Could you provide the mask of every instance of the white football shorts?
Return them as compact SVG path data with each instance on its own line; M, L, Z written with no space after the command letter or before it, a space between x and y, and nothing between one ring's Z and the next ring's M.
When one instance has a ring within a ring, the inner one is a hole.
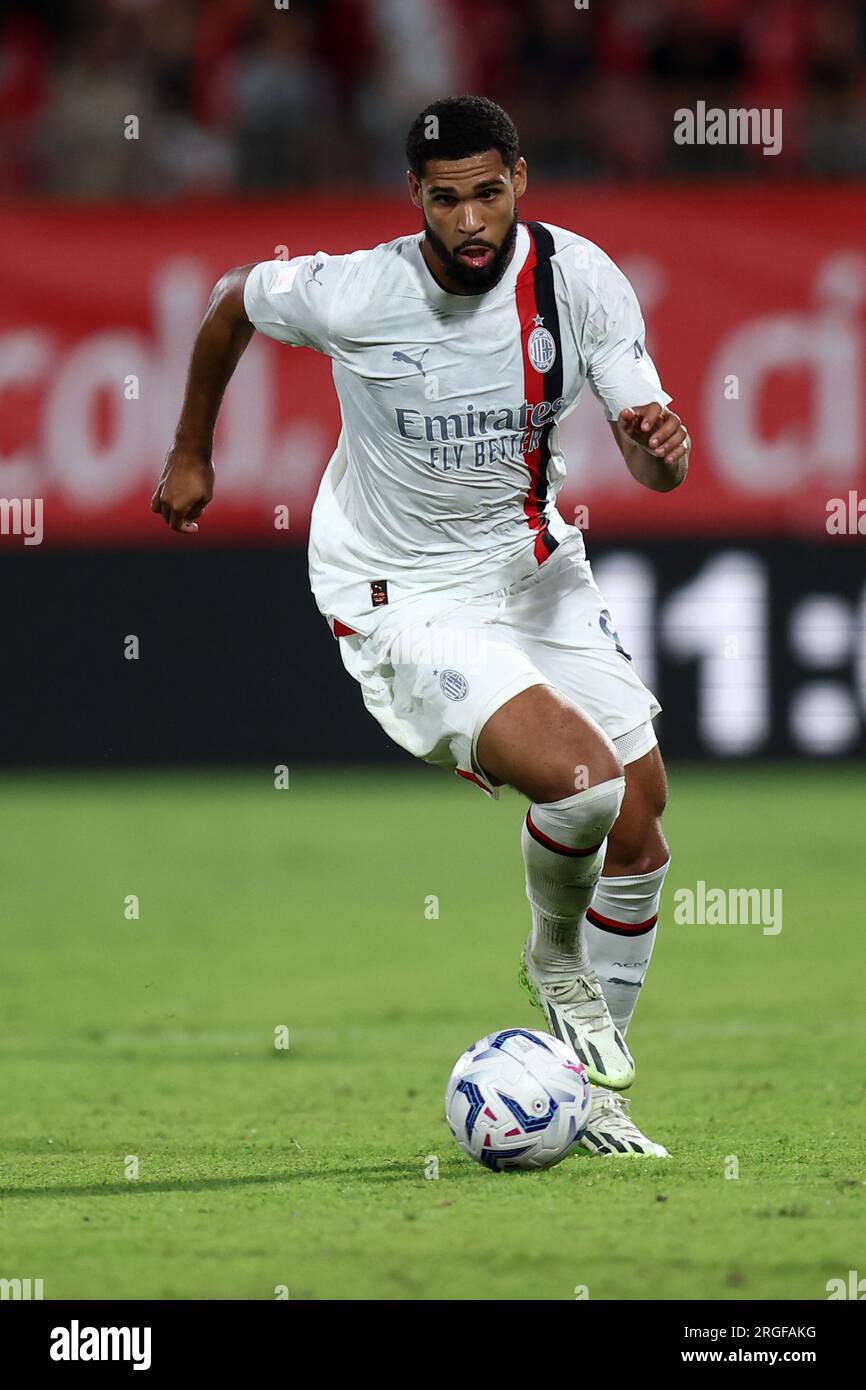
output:
M496 798L499 792L476 762L476 743L484 724L506 702L532 685L550 685L559 689L600 725L616 745L625 764L645 755L657 742L651 722L662 709L657 699L640 681L622 647L581 545L567 538L533 575L482 598L450 598L442 591L404 601L382 615L370 636L355 634L338 638L344 665L361 686L365 706L392 739L416 757L454 770Z

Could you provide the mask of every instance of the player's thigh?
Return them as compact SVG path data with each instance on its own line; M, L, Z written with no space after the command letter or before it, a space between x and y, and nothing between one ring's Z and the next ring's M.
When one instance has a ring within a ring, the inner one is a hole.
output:
M664 864L669 857L669 850L661 826L661 818L667 802L667 778L660 750L657 744L646 754L625 766L626 790L619 816L609 835L604 871L606 876L618 876L648 873Z
M613 743L595 722L561 691L550 685L538 684L514 696L493 713L483 726L476 740L476 756L481 768L491 780L512 786L535 802L544 803L558 801L586 788L622 776L622 765Z
M416 756L437 765L455 770L495 796L507 777L487 778L475 746L479 734L498 711L522 693L548 684L510 634L499 630L494 622L499 598L470 604L434 594L385 616L369 638L352 640L343 653L344 663L361 685L366 706L393 740Z

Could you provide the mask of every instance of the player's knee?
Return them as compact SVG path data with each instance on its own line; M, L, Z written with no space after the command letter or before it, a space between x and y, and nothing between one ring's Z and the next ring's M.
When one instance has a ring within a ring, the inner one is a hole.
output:
M569 796L544 803L534 803L529 812L527 828L531 836L539 829L552 847L563 846L570 850L589 850L599 847L609 834L618 817L625 791L625 779L621 776L615 776Z
M575 811L589 844L598 843L609 835L619 815L625 792L625 779L622 773L617 773L614 765L613 775L591 786L585 791L577 794L575 801Z
M622 821L614 827L609 840L605 868L605 872L615 869L621 875L637 876L652 873L670 860L670 850L657 816L642 826L629 829Z
M609 747L602 745L596 750L588 761L578 761L573 757L567 757L543 779L543 796L537 796L533 799L551 802L571 797L576 793L589 792L603 785L619 782L625 785L623 765L612 743Z
M599 728L589 737L585 723L580 722L561 739L561 750L546 768L538 770L532 799L538 802L553 802L565 799L608 783L624 779L624 767L615 745Z
M650 802L651 812L659 822L667 806L667 784L665 778L661 778L653 788Z

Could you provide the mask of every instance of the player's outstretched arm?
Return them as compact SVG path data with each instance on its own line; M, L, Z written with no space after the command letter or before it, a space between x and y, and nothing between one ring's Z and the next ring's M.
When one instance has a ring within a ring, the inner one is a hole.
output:
M161 514L174 531L197 532L196 522L212 497L214 478L212 451L215 425L225 389L254 331L244 308L244 288L252 264L228 271L214 287L192 351L182 409L173 444L168 452L159 482L151 501L151 511Z
M632 476L641 484L655 491L668 492L681 485L687 474L691 442L688 432L680 417L657 402L622 409L616 422L610 422L612 431Z

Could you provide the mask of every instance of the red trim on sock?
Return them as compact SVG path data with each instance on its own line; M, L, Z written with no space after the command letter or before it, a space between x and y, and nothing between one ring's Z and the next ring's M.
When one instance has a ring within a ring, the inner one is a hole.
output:
M586 918L592 925L624 935L631 936L649 931L657 924L658 912L650 918L643 922L633 924L615 920L604 916L591 907L586 910Z
M547 848L559 854L570 857L586 857L598 851L603 841L587 848L572 848L561 845L546 835L535 826L531 818L531 813L527 812L526 822L527 828L532 837Z

